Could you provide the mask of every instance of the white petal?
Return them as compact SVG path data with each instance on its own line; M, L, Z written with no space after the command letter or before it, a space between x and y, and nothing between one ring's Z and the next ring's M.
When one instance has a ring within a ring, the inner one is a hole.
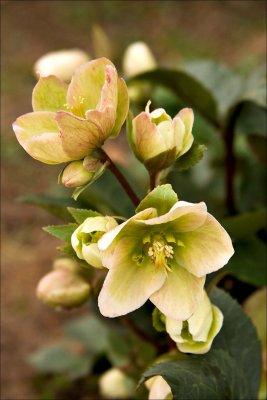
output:
M92 243L94 244L84 245L83 243L82 250L82 254L85 261L92 266L96 268L102 268L103 266L99 249L98 248L97 243Z

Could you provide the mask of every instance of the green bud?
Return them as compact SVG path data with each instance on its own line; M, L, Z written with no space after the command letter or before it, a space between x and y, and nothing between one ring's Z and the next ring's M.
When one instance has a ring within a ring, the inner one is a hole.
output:
M127 375L117 368L111 368L102 375L99 380L100 391L103 397L107 399L126 399L132 397L135 391L135 382L131 378L127 377Z
M60 182L66 186L67 187L77 187L82 186L90 182L90 181L94 175L94 172L90 171L89 171L84 168L83 161L73 161L66 166L60 178L59 177Z
M52 307L59 308L63 308L68 309L76 307L84 303L88 299L90 291L90 284L78 275L67 269L63 268L52 271L44 276L40 281L37 287L36 293L38 298L46 304Z

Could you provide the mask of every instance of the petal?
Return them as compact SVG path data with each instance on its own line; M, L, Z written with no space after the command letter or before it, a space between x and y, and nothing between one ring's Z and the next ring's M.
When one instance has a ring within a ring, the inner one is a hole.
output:
M148 400L163 400L168 398L167 396L171 394L171 389L167 382L162 378L163 377L159 375L153 377L146 381L146 384L149 389L149 395Z
M231 240L228 234L215 218L208 214L207 213L207 218L203 225L199 227L194 231L181 233L180 238L184 244L184 247L180 247L175 256L177 263L185 268L194 275L200 277L217 270L223 267L228 261L234 252Z
M71 106L75 107L79 106L79 99L83 99L84 110L96 109L99 102L101 96L101 92L105 82L105 70L107 65L113 66L112 62L105 58L101 58L89 62L80 66L76 71L70 83L67 95L67 103Z
M159 133L155 124L151 122L149 114L145 112L142 112L136 117L132 121L132 138L135 145L136 151L136 157L140 159L141 161L145 161L154 157L160 153L166 151L165 143L163 137Z
M82 243L80 239L79 240L79 235L81 231L83 225L80 225L73 233L71 237L71 244L76 253L78 257L78 258L83 259L82 250Z
M131 256L132 252L132 240L127 238L120 241L113 255L114 260L116 260L116 266L109 270L100 293L98 300L99 309L102 315L109 317L115 317L126 314L135 310L143 305L147 300L151 294L158 290L163 284L166 278L163 268L156 271L154 266L151 262L143 263L139 265L133 261Z
M203 289L205 278L198 278L188 272L183 268L177 265L168 274L167 279L162 287L149 298L155 306L164 314L168 317L178 320L186 320L193 314L198 304L202 299L203 295Z
M181 343L177 343L177 346L180 351L186 353L200 354L204 354L208 352L210 349L212 345L213 341L215 337L219 332L222 326L223 322L223 315L219 309L216 306L212 305L213 319L213 320L208 336L207 340L203 342L197 342L191 343L187 342Z
M111 244L113 241L119 234L122 230L122 229L128 225L136 219L142 218L145 219L156 215L156 210L153 208L149 208L140 212L129 219L115 228L103 235L103 236L98 242L99 249L102 251L106 250ZM138 229L135 225L136 236L139 236ZM129 232L129 230L127 230L127 234L133 233L134 232Z
M178 116L174 118L172 124L173 124L174 134L174 140L176 144L176 155L178 156L182 150L183 148L183 142L185 134L185 126L182 120Z
M194 114L192 109L188 108L184 108L178 113L176 117L180 117L183 122L185 126L185 133L183 138L183 142L182 149L179 154L179 156L180 156L187 152L191 147L194 139L192 134L192 130L194 119Z
M40 78L33 90L32 97L32 106L34 111L56 111L65 109L67 90L68 86L63 82L55 76L50 76L46 77Z
M13 125L13 129L19 142L26 152L39 161L50 164L55 164L73 160L70 156L66 154L63 148L58 127L55 118L55 113L49 112L42 112L40 111L26 114L18 118Z
M119 78L117 82L118 86L118 100L116 114L116 118L114 126L110 134L110 136L114 137L117 136L120 131L122 126L126 119L129 109L129 99L128 90L125 82L123 79Z
M86 119L91 122L92 122L97 126L98 126L101 133L102 138L102 142L103 144L104 140L108 138L113 127L115 122L116 114L115 108L111 107L112 106L108 106L103 109L103 111L95 110L90 110L86 112Z
M212 324L213 319L212 306L205 291L202 301L198 305L194 313L188 320L189 331L195 341L206 341Z
M182 331L183 325L183 321L181 320L175 320L171 318L167 317L166 318L166 332L168 333L172 340L179 343L184 341L181 336L180 337Z
M137 222L150 226L162 224L166 224L166 230L174 232L184 232L191 231L197 228L202 225L205 221L207 216L207 208L205 203L203 202L195 204L182 201L178 201L170 210L169 212L165 214L158 217L148 219L143 221L138 218ZM174 222L171 225L170 222Z
M87 263L96 268L102 268L103 266L99 249L98 248L97 243L92 243L94 244L86 245L83 244L82 248L82 252L83 258Z
M103 138L102 133L98 126L94 122L83 119L77 117L72 114L65 112L57 112L56 115L56 120L60 129L61 133L62 146L66 153L73 159L80 159L93 152L96 148L101 146L103 142Z

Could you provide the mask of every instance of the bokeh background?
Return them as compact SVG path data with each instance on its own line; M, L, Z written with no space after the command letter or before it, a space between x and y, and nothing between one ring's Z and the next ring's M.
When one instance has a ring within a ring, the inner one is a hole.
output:
M113 1L1 1L1 28L1 69L2 105L1 125L2 143L2 321L2 399L35 399L39 396L33 370L27 362L28 354L43 345L50 343L61 336L62 323L71 317L69 313L56 313L38 302L35 296L35 288L38 281L51 267L51 261L58 254L56 248L58 242L41 230L41 226L57 223L56 219L50 216L46 212L18 202L17 198L28 193L39 194L43 193L56 194L62 190L57 186L56 177L60 168L48 166L35 161L26 154L16 141L11 125L18 115L31 111L31 94L35 81L32 71L34 62L46 52L77 47L93 54L92 33L93 25L98 24L104 29L112 44L116 66L121 69L121 57L127 45L136 40L143 40L147 42L161 65L176 66L183 61L198 58L211 58L232 67L241 73L249 71L264 62L266 55L266 1L260 1ZM75 316L84 314L82 310L71 314Z

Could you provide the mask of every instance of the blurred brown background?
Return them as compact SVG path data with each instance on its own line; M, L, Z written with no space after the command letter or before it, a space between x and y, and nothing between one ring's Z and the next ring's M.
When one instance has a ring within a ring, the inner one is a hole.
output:
M35 82L32 72L33 63L43 54L50 51L78 47L92 54L91 28L98 23L106 32L114 47L116 65L120 68L121 56L127 45L136 40L145 40L152 49L160 64L176 66L182 60L201 58L212 58L245 72L264 61L266 54L266 1L203 1L1 1L1 22L2 59L1 70L2 104L2 299L2 400L18 399L38 399L32 383L34 372L27 363L27 355L41 346L51 342L61 335L61 326L63 321L70 318L69 314L56 313L39 303L35 296L35 288L38 281L50 268L53 257L57 255L56 247L59 243L42 231L41 227L58 221L45 212L17 202L16 197L29 193L42 193L59 194L61 189L57 185L57 174L60 168L45 165L31 159L18 144L11 128L11 123L20 115L31 110L31 92Z

